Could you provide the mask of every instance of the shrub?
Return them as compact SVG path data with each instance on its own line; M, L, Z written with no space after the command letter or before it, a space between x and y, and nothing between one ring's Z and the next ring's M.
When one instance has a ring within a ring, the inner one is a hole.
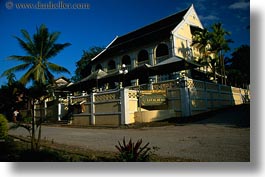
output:
M0 114L0 139L6 138L8 134L8 122L6 118L3 114Z
M25 117L21 120L25 123L31 123L32 119L32 117Z
M123 141L122 145L119 140L118 142L118 145L114 146L119 150L118 160L120 161L127 162L140 162L149 161L150 155L152 154L151 149L152 148L148 147L149 143L147 143L142 147L141 148L142 143L142 139L139 140L135 143L130 139L128 143L127 144L124 136Z

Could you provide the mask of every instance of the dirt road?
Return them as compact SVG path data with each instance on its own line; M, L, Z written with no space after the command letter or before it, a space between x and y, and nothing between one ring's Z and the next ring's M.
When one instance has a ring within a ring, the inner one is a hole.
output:
M150 146L160 147L156 154L169 157L177 157L202 161L213 162L211 161L222 162L234 161L232 162L250 161L250 139L249 116L249 106L242 106L231 109L212 113L204 120L190 123L172 125L156 127L126 128L89 128L85 129L77 128L57 127L43 126L43 130L42 137L56 142L62 144L72 145L84 147L94 150L111 151L117 151L114 146L125 137L127 139L131 138L135 141L142 138L144 143L146 142L150 142ZM9 134L16 135L21 135L25 136L29 133L22 128L15 130L10 130Z

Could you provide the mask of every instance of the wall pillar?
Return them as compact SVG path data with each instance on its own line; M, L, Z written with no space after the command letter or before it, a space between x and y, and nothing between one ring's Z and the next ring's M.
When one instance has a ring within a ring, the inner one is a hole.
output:
M124 88L120 90L120 95L121 111L121 125L124 125L129 123L129 107L128 92L129 90L126 88Z
M183 80L182 80L180 85L181 85L180 91L181 101L181 107L182 117L188 117L192 115L190 100L191 100L190 95L190 91L188 87L186 81L187 83L186 77L184 77Z
M91 105L90 103L91 109L91 113L90 118L91 116L91 125L95 125L95 93L91 93Z
M58 103L58 121L61 121L62 111L62 107L61 103ZM45 107L45 109L46 109L46 108Z
M187 117L191 116L190 104L189 89L185 87L186 88L182 88L180 89L181 93L181 107L182 117Z
M126 125L130 124L135 123L134 113L137 112L138 108L138 106L137 101L138 103L137 95L137 91L131 90L127 89L129 88L125 88L120 91L120 92L121 114L121 125Z

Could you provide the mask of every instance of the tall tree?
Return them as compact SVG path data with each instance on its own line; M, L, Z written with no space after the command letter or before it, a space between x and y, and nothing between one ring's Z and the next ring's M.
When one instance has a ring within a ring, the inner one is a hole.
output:
M226 52L230 50L229 45L229 43L234 42L230 39L228 39L225 37L230 35L230 32L225 31L225 29L223 28L221 23L216 23L211 26L212 31L211 34L211 50L215 55L217 59L217 61L219 72L220 70L222 84L226 84L225 66L224 59L224 52Z
M226 68L228 77L228 81L232 86L247 88L247 87L250 83L250 47L247 45L241 45L239 48L235 49L235 51L230 55L233 57L229 58L226 58Z
M26 71L24 75L20 78L20 82L25 85L29 82L33 80L33 86L39 89L39 93L44 93L47 89L48 86L54 84L54 77L53 73L63 73L61 72L71 73L65 68L49 61L54 57L60 52L67 47L71 45L70 43L66 43L60 44L55 42L59 39L60 32L54 32L50 33L47 27L43 24L36 29L36 33L31 37L27 31L23 29L21 31L23 38L15 36L15 38L18 42L21 47L27 54L23 56L19 55L12 55L7 59L22 62L22 63L3 72L2 76L7 76L11 73L19 71ZM38 150L39 146L35 139L35 127L34 110L34 106L32 106L32 150ZM36 100L40 102L44 100L42 98L40 95L36 96L32 96L33 104ZM41 129L42 117L41 117L38 125L39 129L39 138L41 133Z
M70 46L70 43L60 44L56 43L61 32L55 32L49 33L48 28L43 24L38 28L37 28L36 32L31 38L29 34L26 30L22 29L21 32L24 38L24 40L16 36L15 37L19 43L19 45L23 48L27 55L23 56L17 55L13 55L7 58L11 60L22 62L22 64L11 68L5 71L1 76L6 76L10 73L20 71L24 71L26 70L25 74L21 77L20 81L22 84L26 84L31 81L41 84L47 85L48 84L52 84L54 80L54 77L52 73L59 73L63 72L70 73L66 68L50 62L50 59L54 57L66 47Z
M200 29L196 30L193 34L192 44L190 45L197 47L200 51L201 55L199 61L202 65L208 66L211 71L215 82L216 80L216 73L220 71L220 72L222 76L222 83L225 84L225 79L224 81L225 76L224 61L224 52L230 50L228 44L233 41L230 39L226 39L226 36L230 34L230 33L224 30L221 23L216 23L211 26L211 31L209 31L205 28L206 29Z
M86 77L90 74L91 74L91 68L92 70L90 63L92 58L93 58L101 52L104 48L102 47L92 47L88 50L83 50L83 54L80 60L76 62L76 67L77 67L75 71L75 76L72 77L73 82L74 81L78 81Z
M198 29L193 33L192 42L191 46L193 46L199 49L200 53L200 57L199 57L198 61L202 66L206 66L206 71L207 69L207 72L209 67L210 69L214 78L215 81L216 79L216 59L212 57L212 52L210 51L211 43L211 33L206 28L204 29Z
M209 31L205 28L206 29L199 29L194 32L192 40L192 44L190 45L195 46L199 49L201 56L199 57L203 58L207 58L208 54L209 54L208 50L210 43L210 35Z

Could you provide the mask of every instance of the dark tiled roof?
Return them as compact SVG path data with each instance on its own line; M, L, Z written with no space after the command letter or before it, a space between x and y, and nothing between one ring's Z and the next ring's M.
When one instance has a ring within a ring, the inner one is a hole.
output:
M113 55L124 53L131 49L146 45L147 44L155 42L158 42L162 40L169 39L171 32L183 19L183 18L189 9L189 8L174 14L165 18L148 25L127 34L119 37L114 40L110 46L96 58L97 60L102 58L114 56Z

